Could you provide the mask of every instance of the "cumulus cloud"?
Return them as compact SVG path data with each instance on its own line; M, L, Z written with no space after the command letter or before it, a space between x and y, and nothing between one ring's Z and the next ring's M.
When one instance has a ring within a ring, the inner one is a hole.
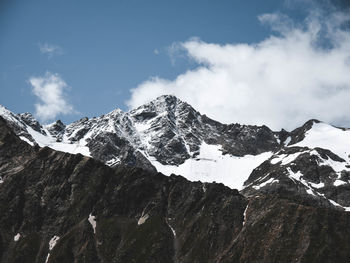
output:
M63 50L60 46L52 44L46 43L39 43L38 45L41 53L44 54L48 55L49 58L53 57L55 55L61 55L63 54Z
M62 114L70 114L75 113L73 106L68 102L65 96L65 89L68 87L64 80L57 74L47 72L44 76L40 77L30 77L29 82L32 86L32 90L33 94L39 98L40 103L35 104L36 112L36 116L42 120L47 121L56 118L57 115Z
M129 107L133 108L164 94L172 94L189 103L199 111L213 118L226 123L265 124L274 129L286 128L291 129L303 123L308 119L315 118L337 125L350 126L350 33L343 25L350 20L349 13L334 12L325 16L319 12L314 11L301 23L295 23L285 15L279 14L264 14L258 17L262 24L271 27L274 33L259 43L251 44L230 44L222 45L204 42L198 39L192 39L180 44L186 55L198 64L197 68L188 71L171 80L153 77L142 83L131 91L131 97L127 103Z

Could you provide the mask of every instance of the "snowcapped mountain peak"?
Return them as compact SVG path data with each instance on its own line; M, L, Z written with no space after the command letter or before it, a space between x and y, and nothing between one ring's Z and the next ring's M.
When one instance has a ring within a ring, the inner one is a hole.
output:
M311 119L307 121L303 124L303 125L295 129L289 133L288 132L288 136L285 138L284 143L286 146L295 144L301 141L305 138L305 134L312 128L314 124L320 123L322 122L316 119Z
M170 106L172 107L179 103L183 103L180 99L173 95L164 95L160 96L150 102L145 104L144 106L145 106L149 104L153 104L158 106L163 105Z
M35 140L32 137L28 132L28 128L35 130L39 133L45 133L42 129L41 125L39 123L30 113L16 114L13 113L5 107L0 105L0 116L2 116L6 121L7 119L8 124L15 132L18 136L24 140L30 141L30 142L34 143Z
M25 113L19 114L20 119L27 125L34 129L36 131L41 132L39 133L44 133L43 128L39 122L39 121L35 119L35 118L32 114L27 112L28 113Z
M176 97L172 95L163 95L133 110L129 111L130 115L134 116L138 119L146 118L153 118L156 114L165 116L167 115L171 116L176 114L176 112L180 111L184 111L185 109L189 112L197 112L190 105L182 101Z
M11 121L9 122L14 122L18 123L19 122L18 118L15 114L10 111L5 107L1 105L0 106L0 115L5 119Z
M125 114L125 112L118 108L117 108L112 111L106 114L105 117L113 117L111 118L118 116L123 115L121 114ZM101 117L103 117L102 115Z
M2 113L6 111L7 110L6 107L0 104L0 110Z
M66 126L61 120L58 120L55 122L44 126L45 129L48 130L51 135L56 138L57 141L62 141L64 133Z
M306 131L303 140L302 140L295 144L295 146L307 147L311 148L315 148L317 147L330 150L337 155L345 160L350 161L350 129L339 128L322 122L315 122L310 129Z

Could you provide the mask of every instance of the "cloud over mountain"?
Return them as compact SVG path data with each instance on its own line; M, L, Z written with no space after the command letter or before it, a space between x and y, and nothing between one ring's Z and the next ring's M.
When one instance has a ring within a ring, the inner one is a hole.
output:
M29 82L32 86L32 91L35 96L37 96L40 101L40 103L35 104L36 114L41 120L46 121L56 118L57 115L62 114L70 114L75 112L73 106L68 102L64 92L67 87L66 82L57 74L47 72L44 76L40 77L30 77Z
M217 120L229 123L234 122L250 124L265 124L274 129L287 128L291 129L311 118L317 118L334 124L350 126L349 108L350 94L350 33L344 25L350 20L349 13L339 11L325 14L316 10L311 12L303 23L296 23L283 14L264 14L258 17L261 23L270 27L273 32L271 36L258 43L253 44L237 43L223 45L212 43L207 43L198 39L191 39L178 45L190 59L198 63L198 67L179 75L173 80L152 77L131 91L131 97L127 104L132 108L140 105L160 95L167 94L173 94L186 101L202 112Z

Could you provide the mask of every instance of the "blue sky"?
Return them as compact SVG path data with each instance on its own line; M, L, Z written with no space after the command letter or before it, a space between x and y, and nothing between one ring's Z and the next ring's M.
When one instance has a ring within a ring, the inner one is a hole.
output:
M65 103L60 106L72 106L73 110L63 111L43 117L39 111L38 117L47 122L59 118L68 123L84 116L92 117L106 113L118 107L124 110L137 105L130 90L137 88L145 82L156 76L162 79L172 81L189 70L196 70L201 63L184 49L182 45L194 37L201 43L212 43L219 45L243 43L249 45L260 42L274 34L284 33L272 31L273 27L257 17L263 14L283 14L296 23L302 22L308 16L311 6L310 1L249 0L245 1L232 0L208 1L132 1L52 1L48 0L28 1L5 0L0 3L0 82L1 90L0 103L15 112L38 112L35 104L41 103L39 91L35 89L33 80L48 77L47 72L54 74L65 82L62 86Z

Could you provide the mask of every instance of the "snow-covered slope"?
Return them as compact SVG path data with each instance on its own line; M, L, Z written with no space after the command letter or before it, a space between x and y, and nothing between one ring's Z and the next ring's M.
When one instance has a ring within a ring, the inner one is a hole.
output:
M164 165L157 161L154 157L150 157L151 162L156 168L160 172L166 175L176 174L181 175L191 181L214 182L218 182L235 189L241 190L245 181L247 180L253 169L269 158L272 154L271 152L267 152L256 155L246 155L242 157L238 157L229 155L223 155L220 146L216 145L208 145L204 141L200 147L199 154L194 158L190 158L180 165Z
M51 148L59 151L68 152L74 154L80 153L87 156L90 156L89 149L82 143L78 142L74 144L65 137L62 141L57 140L57 136L52 135L48 129L53 125L41 126L37 120L29 113L19 114L15 114L10 111L4 107L0 105L0 116L7 120L10 125L21 139L33 146L36 142L41 148L47 146Z
M83 138L75 143L71 143L66 136L63 136L63 138L61 141L57 141L57 138L53 136L52 135L48 130L46 126L44 126L43 129L45 131L46 135L45 135L34 130L30 127L27 127L27 130L34 140L40 147L44 147L46 146L58 151L66 152L70 153L75 154L79 153L86 156L87 156L91 157L89 149L86 145L86 140L85 142ZM33 142L29 141L26 137L25 139L20 137L20 138L24 140L33 146Z
M340 157L347 161L350 161L350 130L348 129L339 128L329 125L325 123L314 123L311 129L307 131L303 140L293 145L293 146L297 146L313 148L319 147L320 148L327 149L338 155Z

